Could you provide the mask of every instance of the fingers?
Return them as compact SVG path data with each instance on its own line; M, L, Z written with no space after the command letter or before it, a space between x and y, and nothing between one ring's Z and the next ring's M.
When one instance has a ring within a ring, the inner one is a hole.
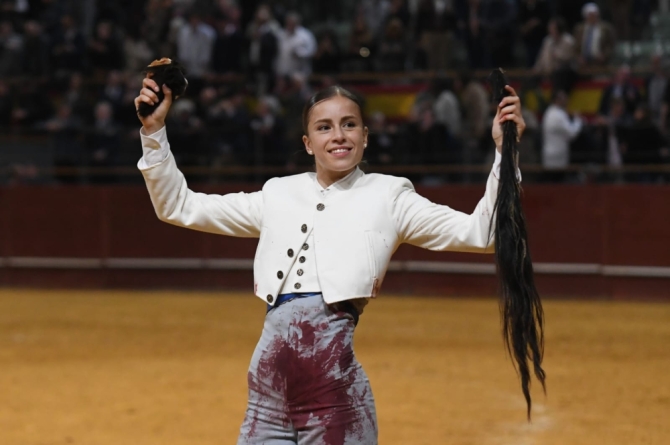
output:
M152 90L148 88L143 88L140 92L140 96L145 96L147 97L155 103L159 102L159 99L156 93Z
M168 106L170 105L173 99L172 92L172 90L164 84L162 89L165 96L165 102L167 102Z
M158 84L153 80L150 78L144 78L142 83L144 88L148 88L156 92L160 91L159 90Z
M516 104L520 104L520 98L517 96L508 96L504 98L503 98L499 105L500 108L504 107L508 105Z
M506 85L505 88L510 94L512 96L518 96L515 90L510 85Z

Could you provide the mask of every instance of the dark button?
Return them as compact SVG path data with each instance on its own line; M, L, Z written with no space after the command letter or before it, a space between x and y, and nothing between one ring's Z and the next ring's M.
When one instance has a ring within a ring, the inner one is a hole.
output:
M308 232L307 231L307 225L305 224L304 223L301 227L301 231L304 233Z
M267 295L266 300L267 298L268 303L272 303L274 300L273 296L271 295Z
M299 283L295 283L294 287L296 288L294 289L299 289L301 288L301 284Z
M325 205L321 203L320 202L317 206L317 210L320 211L321 211L325 209Z
M299 258L299 262L301 263L304 263L306 259L304 256L302 256Z
M298 269L297 271L297 275L300 276L302 276L304 272L302 269Z
M277 273L277 277L280 279L281 279L285 276L284 275L282 271L278 271Z
M294 253L293 249L288 249L287 253L289 257L293 257Z
M304 250L308 250L309 246L306 242L304 245L303 243L302 249Z

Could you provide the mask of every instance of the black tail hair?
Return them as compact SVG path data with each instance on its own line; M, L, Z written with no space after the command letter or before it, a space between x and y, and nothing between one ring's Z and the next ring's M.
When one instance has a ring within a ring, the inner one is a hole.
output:
M531 361L535 375L540 382L546 395L545 373L541 366L544 352L544 315L541 300L534 282L533 269L527 237L526 223L521 203L521 188L517 174L518 149L517 144L518 135L516 125L513 121L502 122L503 139L498 192L491 223L491 228L495 228L495 256L499 280L500 308L503 339L510 355L515 360L527 406L528 421L531 415L530 378L529 361ZM494 100L498 103L509 94L505 88L507 80L502 70L498 69L492 72L489 78Z

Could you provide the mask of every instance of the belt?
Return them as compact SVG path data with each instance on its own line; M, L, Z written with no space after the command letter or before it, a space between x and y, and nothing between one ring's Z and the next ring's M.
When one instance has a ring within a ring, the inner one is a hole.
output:
M348 300L335 303L329 305L332 310L336 311L345 312L349 314L353 317L355 326L357 325L360 317L360 312L356 305ZM319 292L315 293L291 293L279 295L274 306L267 305L267 314L274 308L294 299L318 296L323 295Z
M276 302L274 306L267 304L267 313L275 307L277 307L285 303L294 299L312 297L321 295L320 291L315 293L294 293L282 294L278 296Z

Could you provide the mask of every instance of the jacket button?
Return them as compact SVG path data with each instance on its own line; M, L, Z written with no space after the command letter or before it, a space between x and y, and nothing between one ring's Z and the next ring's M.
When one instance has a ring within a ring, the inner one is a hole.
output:
M307 259L303 256L302 255L299 259L300 264L301 263L304 263L306 260Z
M294 289L299 289L301 288L301 284L299 283L295 283L294 287L296 288Z
M277 277L280 279L281 279L285 276L284 275L282 271L278 271L277 273Z
M266 299L268 303L272 303L274 300L273 296L271 295L267 295Z
M325 205L321 203L320 202L317 206L317 210L319 211L323 211L325 209Z
M288 249L287 254L288 256L292 258L294 254L294 253L293 249Z
M307 225L305 224L304 223L301 227L301 229L302 233L306 233L307 231Z
M308 250L309 246L306 242L304 245L303 243L302 249L304 250Z
M297 275L300 276L302 276L304 272L302 269L298 269L297 271Z

